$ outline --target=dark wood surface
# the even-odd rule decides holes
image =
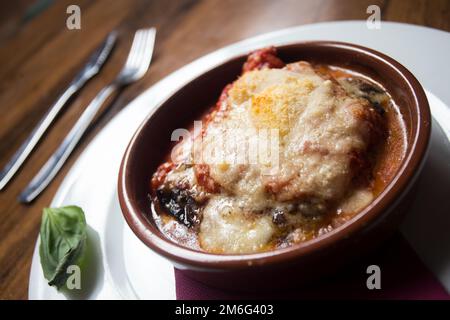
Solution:
[[[130,101],[149,86],[183,65],[213,50],[242,39],[266,32],[286,27],[324,21],[360,19],[367,19],[366,7],[372,3],[381,6],[383,20],[417,24],[450,31],[450,0],[419,1],[384,0],[290,0],[284,1],[262,0],[200,0],[99,0],[95,1],[83,0],[17,0],[15,1],[0,1],[0,167],[5,164],[57,96],[83,64],[90,53],[113,28],[119,31],[120,43],[99,76],[92,80],[64,111],[16,177],[0,195],[0,299],[26,299],[32,254],[39,228],[42,208],[48,206],[57,189],[68,170],[88,143],[109,120]],[[110,108],[95,123],[57,177],[36,201],[30,205],[19,204],[16,199],[20,192],[50,156],[87,104],[104,85],[115,76],[125,59],[133,33],[137,28],[155,26],[158,30],[156,47],[151,69],[142,80],[123,91]],[[66,9],[69,4],[78,4],[81,8],[81,30],[68,30],[65,24],[67,16]]]

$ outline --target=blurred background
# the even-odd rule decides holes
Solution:
[[[26,166],[0,195],[0,299],[27,299],[28,277],[32,254],[39,227],[42,207],[48,205],[65,174],[83,149],[108,120],[141,92],[165,76],[189,62],[207,53],[234,42],[259,34],[287,27],[327,21],[344,20],[366,20],[369,15],[367,9],[369,5],[379,5],[382,20],[409,23],[450,31],[450,0],[283,0],[94,0],[17,0],[0,2],[0,164],[3,166],[76,73],[84,65],[87,58],[112,29],[118,30],[120,43],[99,76],[88,83],[83,90],[64,111],[27,162]],[[67,133],[86,105],[104,85],[112,79],[121,67],[136,29],[150,26],[157,27],[156,47],[151,69],[142,80],[127,88],[87,134],[57,177],[39,199],[30,206],[20,204],[15,200],[23,187],[32,178]],[[69,30],[66,26],[68,5],[78,5],[81,10],[81,29]]]

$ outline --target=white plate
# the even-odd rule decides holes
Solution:
[[[159,82],[139,96],[114,118],[95,138],[81,155],[69,172],[60,187],[51,205],[56,206],[75,204],[83,207],[90,230],[90,237],[99,239],[93,254],[97,262],[89,275],[82,275],[82,279],[91,277],[90,285],[76,294],[62,294],[46,284],[40,265],[37,240],[30,274],[29,299],[70,299],[75,298],[98,299],[175,299],[175,283],[173,269],[170,263],[150,251],[132,233],[123,220],[118,203],[116,189],[118,168],[125,148],[135,130],[152,108],[189,80],[230,58],[264,46],[286,44],[306,40],[336,40],[358,44],[381,51],[397,60],[413,72],[426,89],[433,115],[439,123],[434,122],[430,154],[420,182],[420,191],[408,217],[402,227],[404,234],[425,262],[449,291],[450,286],[450,205],[447,194],[450,189],[450,91],[445,80],[450,71],[448,56],[450,49],[450,33],[417,26],[383,22],[380,30],[368,30],[365,21],[324,23],[290,28],[258,36],[226,47],[205,56],[180,69]]]

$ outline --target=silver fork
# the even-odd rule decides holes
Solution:
[[[19,196],[19,200],[24,203],[28,203],[35,199],[49,184],[59,171],[89,126],[100,108],[109,96],[115,91],[127,85],[140,79],[146,72],[150,64],[153,51],[156,32],[155,28],[137,30],[128,57],[124,66],[118,75],[109,85],[102,89],[87,107],[61,144],[55,152]]]

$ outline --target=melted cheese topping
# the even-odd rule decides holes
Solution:
[[[200,246],[207,251],[218,253],[235,253],[254,252],[261,251],[264,247],[271,239],[275,231],[270,217],[266,215],[259,216],[249,215],[244,211],[239,210],[239,206],[235,202],[235,200],[229,197],[219,196],[211,199],[203,212],[203,219],[201,225],[201,231],[199,235]]]
[[[204,209],[199,232],[200,244],[205,251],[228,253],[247,253],[259,251],[271,241],[278,230],[271,217],[263,212],[279,207],[295,207],[294,213],[288,215],[287,221],[299,222],[296,216],[316,216],[345,197],[353,177],[350,153],[355,152],[365,152],[368,146],[369,134],[363,115],[368,110],[368,102],[349,94],[336,82],[319,76],[308,63],[287,65],[284,69],[266,69],[246,73],[234,83],[225,102],[229,108],[226,117],[217,122],[210,123],[203,138],[203,148],[213,155],[213,150],[227,156],[221,161],[208,163],[210,177],[222,188],[220,193],[212,194]],[[253,144],[270,146],[269,136],[257,135],[261,129],[275,129],[278,147],[276,156],[267,161],[249,161],[248,149]],[[364,206],[373,199],[370,192],[363,191],[357,195],[357,201],[342,207],[354,210]],[[302,233],[298,227],[291,237]],[[245,129],[248,135],[234,129]],[[243,153],[247,156],[244,160]]]

